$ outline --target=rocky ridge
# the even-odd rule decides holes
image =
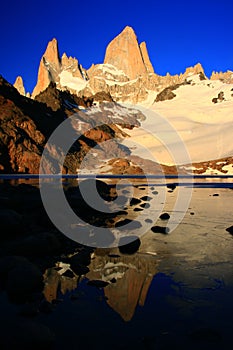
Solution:
[[[81,98],[71,94],[67,91],[61,91],[57,89],[55,83],[50,83],[50,85],[33,100],[23,96],[10,84],[1,76],[0,81],[0,169],[1,173],[26,173],[39,174],[40,161],[42,153],[51,133],[67,118],[72,115],[75,115],[72,126],[73,130],[78,130],[80,136],[73,144],[65,159],[64,165],[60,165],[60,146],[53,144],[44,170],[53,173],[63,172],[64,173],[76,173],[81,164],[85,158],[83,165],[88,169],[110,158],[119,157],[123,158],[131,153],[128,148],[120,145],[119,140],[127,135],[121,128],[130,128],[141,125],[139,121],[143,116],[139,111],[129,110],[115,103],[107,93],[99,93],[88,98]]]
[[[233,71],[228,70],[227,72],[212,72],[212,76],[211,74],[210,80],[219,80],[225,83],[229,84],[233,84]]]
[[[54,82],[59,85],[60,80],[59,76],[61,72],[65,72],[70,73],[73,77],[81,79],[85,79],[85,73],[82,67],[78,62],[77,58],[68,57],[65,52],[60,58],[57,39],[53,38],[48,44],[46,50],[41,59],[39,66],[38,74],[37,83],[32,93],[33,98],[41,92],[47,88],[50,82]]]
[[[66,160],[66,165],[61,171],[75,173],[85,157],[85,168],[91,172],[93,166],[98,168],[101,172],[111,172],[117,174],[131,174],[142,173],[142,167],[146,168],[148,172],[158,172],[159,167],[157,163],[151,164],[149,160],[143,160],[133,156],[128,148],[121,146],[115,137],[123,138],[128,134],[121,128],[131,128],[139,126],[131,116],[131,112],[125,110],[114,102],[146,103],[150,104],[176,98],[176,89],[185,84],[196,85],[196,77],[211,87],[211,82],[206,76],[203,68],[200,63],[188,68],[182,74],[161,76],[155,73],[148,54],[145,41],[139,44],[134,30],[128,26],[107,46],[104,63],[93,65],[86,71],[75,57],[68,57],[65,52],[61,57],[59,53],[58,43],[56,39],[50,41],[40,61],[37,83],[32,94],[36,104],[30,99],[19,101],[19,96],[13,92],[6,96],[3,93],[2,106],[2,122],[4,126],[1,144],[1,172],[38,172],[38,166],[43,148],[50,133],[61,121],[77,112],[79,120],[76,126],[86,125],[82,139],[75,145]],[[38,125],[25,126],[30,130],[39,131],[42,125],[41,143],[37,144],[37,137],[33,134],[25,134],[25,130],[9,131],[12,127],[5,127],[6,115],[11,115],[15,107],[16,114],[31,117],[34,109],[32,120],[37,119]],[[210,79],[230,83],[232,79],[232,71],[224,73],[213,73]],[[171,166],[162,166],[165,173],[187,172],[188,165],[182,169]],[[14,85],[23,98],[25,91],[22,78],[18,76]],[[44,125],[45,121],[39,119],[39,113],[50,117],[48,131]],[[109,124],[95,128],[91,118],[94,114],[99,122]],[[222,102],[226,99],[218,96],[213,96],[213,102]],[[102,146],[98,149],[95,142],[102,142]],[[12,125],[16,123],[14,114],[11,120]],[[94,145],[93,151],[87,157],[85,156]],[[7,85],[5,81],[2,85],[3,91]],[[5,102],[5,98],[11,101],[11,105]],[[107,145],[106,140],[114,139]],[[53,166],[49,162],[48,167]],[[31,110],[27,111],[29,105]],[[25,140],[29,137],[30,141]]]
[[[59,90],[68,90],[72,93],[80,97],[85,96],[90,96],[102,91],[110,94],[115,101],[123,102],[138,103],[145,102],[149,97],[152,91],[155,95],[167,87],[185,82],[190,75],[201,74],[202,78],[206,78],[203,67],[199,63],[192,67],[188,67],[184,73],[173,75],[168,74],[163,77],[155,73],[151,63],[145,41],[139,44],[134,29],[128,26],[111,41],[106,49],[104,61],[102,64],[94,64],[87,70],[83,68],[76,58],[68,57],[65,52],[60,58],[57,40],[55,39],[49,42],[46,50],[40,62],[38,74],[38,80],[32,94],[33,98],[47,87],[50,82],[55,82]],[[213,73],[210,79],[220,79],[224,82],[229,83],[232,81],[232,72],[229,71],[225,73]]]
[[[232,173],[232,157],[178,166],[160,165],[148,159],[143,159],[131,153],[130,149],[121,144],[121,140],[128,137],[127,129],[131,129],[139,126],[144,117],[139,111],[128,109],[114,102],[110,94],[104,92],[100,92],[88,97],[80,97],[67,91],[58,90],[55,83],[51,83],[45,90],[35,97],[35,101],[22,95],[1,77],[0,82],[0,133],[1,137],[0,150],[0,173],[38,173],[42,153],[45,145],[52,131],[65,119],[75,113],[77,114],[77,121],[73,126],[79,130],[81,126],[83,135],[72,147],[65,160],[64,165],[61,169],[58,161],[59,157],[58,153],[53,149],[52,158],[49,158],[44,171],[70,173],[77,173],[78,169],[82,172],[94,172],[116,174],[141,174],[145,172],[149,174],[158,174],[162,172],[166,174],[185,174],[189,173],[200,174],[225,174]],[[173,97],[180,86],[193,83],[187,79],[185,83],[174,85],[164,89],[157,97],[157,101],[162,101]]]

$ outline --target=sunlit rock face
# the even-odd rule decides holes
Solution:
[[[56,85],[62,89],[65,85],[68,79],[68,85],[72,85],[72,79],[74,79],[73,84],[79,82],[85,81],[87,78],[86,72],[83,68],[79,63],[77,59],[73,57],[68,57],[64,52],[61,58],[59,52],[58,43],[55,38],[49,42],[45,51],[40,61],[38,73],[37,83],[32,93],[33,98],[43,91],[48,87],[51,82],[56,83]],[[68,89],[73,90],[70,86],[67,86]]]
[[[58,43],[56,39],[54,37],[48,44],[46,50],[41,59],[39,67],[37,83],[32,93],[32,97],[34,97],[47,88],[51,81],[55,81],[55,83],[58,79],[58,75],[60,72],[61,66],[61,62],[58,49]]]
[[[212,74],[210,78],[210,80],[219,80],[225,83],[232,84],[233,84],[233,72],[229,70],[226,72],[212,72]]]
[[[139,43],[133,27],[126,26],[121,33],[116,36],[107,46],[103,63],[94,64],[88,69],[83,68],[78,59],[63,53],[61,57],[59,53],[58,43],[55,38],[49,42],[40,62],[39,66],[37,83],[32,93],[32,99],[47,88],[51,82],[55,83],[58,89],[63,90],[67,90],[81,98],[84,96],[88,97],[100,92],[104,92],[111,95],[114,101],[133,103],[150,103],[152,94],[154,97],[165,88],[177,84],[182,84],[192,76],[199,75],[201,80],[208,79],[200,62],[193,66],[188,67],[183,73],[172,75],[168,73],[163,76],[159,75],[155,72],[151,62],[145,42]],[[210,80],[220,80],[225,83],[232,83],[233,79],[233,74],[230,70],[224,73],[219,73],[213,72]],[[19,80],[16,85],[21,93],[24,94],[22,84]]]
[[[131,27],[127,26],[118,36],[111,41],[107,48],[104,61],[105,64],[111,64],[117,68],[124,71],[125,74],[131,79],[137,78],[141,75],[146,74],[147,70],[145,63],[144,64],[142,53],[139,46],[136,35],[134,31]],[[145,58],[149,59],[147,52],[146,54],[146,49],[144,46],[144,55],[148,57]]]
[[[21,95],[25,96],[26,94],[24,86],[22,77],[20,76],[19,75],[16,79],[14,84],[13,85],[18,91]]]
[[[104,289],[105,296],[107,297],[107,302],[111,308],[115,310],[123,319],[125,321],[131,320],[135,312],[137,305],[143,306],[152,280],[156,272],[156,266],[153,259],[150,256],[140,257],[136,254],[131,256],[128,255],[116,257],[101,256],[95,255],[95,259],[92,260],[90,267],[90,271],[87,276],[89,279],[101,279],[110,283]]]
[[[57,87],[62,90],[67,90],[80,96],[89,96],[102,91],[111,94],[115,101],[129,101],[135,103],[140,102],[146,99],[148,95],[147,88],[154,88],[157,83],[152,65],[150,61],[145,42],[139,44],[135,33],[132,28],[127,26],[116,38],[111,41],[106,50],[104,64],[93,65],[86,71],[75,57],[68,57],[65,52],[60,58],[57,39],[54,39],[49,42],[40,62],[39,66],[37,83],[32,93],[33,98],[46,89],[52,81],[56,83]]]
[[[142,42],[140,45],[140,49],[144,64],[145,64],[146,69],[148,73],[154,73],[154,69],[151,63],[147,49],[146,42]]]

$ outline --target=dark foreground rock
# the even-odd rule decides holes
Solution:
[[[43,276],[39,269],[34,265],[29,263],[23,266],[19,266],[15,268],[9,272],[7,281],[6,286],[6,291],[10,300],[17,302],[23,302],[31,299],[33,294],[38,292],[42,292],[44,284],[43,283]]]
[[[18,256],[7,256],[5,257],[0,259],[0,284],[4,286],[7,280],[9,272],[14,269],[18,266],[23,266],[28,264],[28,260],[24,257]]]
[[[14,253],[14,254],[21,255],[28,257],[39,257],[46,256],[59,253],[60,252],[62,247],[58,237],[58,234],[50,232],[41,232],[24,238],[12,245],[12,249]]]
[[[201,329],[197,329],[189,333],[189,337],[191,338],[193,342],[198,343],[205,343],[206,345],[209,343],[213,344],[213,345],[220,342],[222,340],[222,336],[220,332],[217,330],[210,328],[199,328]]]
[[[15,211],[11,209],[0,209],[0,240],[5,239],[10,235],[16,236],[24,230],[22,216]]]
[[[8,296],[11,301],[16,302],[24,302],[32,299],[34,294],[37,293],[42,292],[44,284],[43,281],[43,276],[40,270],[36,266],[26,259],[22,257],[12,256],[11,256],[0,259],[0,269],[1,283],[5,288]]]
[[[30,320],[26,320],[19,318],[19,319],[4,323],[1,327],[0,332],[0,345],[1,349],[5,349],[16,350],[20,349],[29,350],[50,350],[54,349],[55,337],[54,333],[46,326],[36,322]]]

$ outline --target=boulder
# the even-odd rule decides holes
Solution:
[[[10,236],[16,236],[20,234],[24,229],[23,220],[22,216],[15,211],[11,209],[0,209],[0,232],[1,232],[0,236],[0,240],[5,239],[6,239]]]
[[[4,285],[8,277],[8,275],[10,271],[18,266],[23,266],[28,264],[29,262],[26,258],[19,256],[7,256],[0,259],[0,283]]]
[[[11,322],[5,322],[2,326],[0,332],[0,343],[1,349],[7,349],[16,350],[20,349],[29,350],[50,350],[54,349],[55,336],[53,332],[46,326],[37,322],[30,320],[25,320],[20,318],[20,319],[11,320]]]
[[[17,266],[9,271],[7,278],[6,285],[6,291],[8,296],[11,301],[19,303],[27,301],[31,299],[33,294],[42,291],[44,286],[43,281],[43,276],[39,269],[33,264],[29,262]]]
[[[43,232],[35,235],[31,235],[25,238],[24,238],[18,242],[13,246],[13,250],[14,254],[32,257],[45,256],[58,253],[59,252],[61,248],[61,244],[58,238],[55,233],[47,232]]]

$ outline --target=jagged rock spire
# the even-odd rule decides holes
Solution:
[[[39,67],[37,83],[33,91],[32,96],[33,98],[37,95],[42,91],[46,89],[50,83],[52,81],[56,82],[58,78],[58,74],[60,73],[60,68],[61,66],[57,40],[54,37],[48,44],[46,50],[41,59]]]
[[[154,70],[150,62],[149,58],[145,44],[142,44],[142,48],[140,48],[136,35],[132,27],[126,26],[122,32],[116,37],[111,41],[106,50],[104,62],[106,64],[110,64],[123,71],[130,79],[134,79],[141,75],[145,74],[149,71]]]
[[[23,80],[21,76],[17,76],[17,77],[14,84],[13,85],[18,91],[21,95],[25,96],[26,94],[24,86]]]
[[[145,42],[143,42],[140,44],[140,48],[143,60],[146,67],[148,73],[154,73],[154,69],[152,65],[148,54],[147,47]]]

